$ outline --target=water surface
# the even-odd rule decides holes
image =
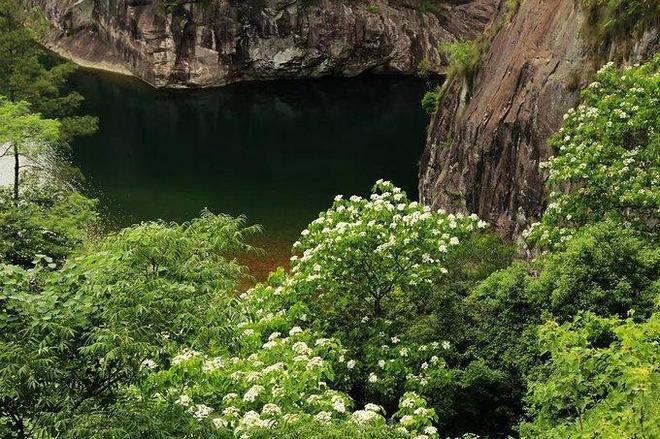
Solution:
[[[100,118],[100,129],[94,136],[77,140],[74,145],[73,159],[87,178],[87,188],[92,195],[100,199],[102,207],[116,227],[153,219],[183,221],[196,216],[205,206],[213,212],[247,216],[249,222],[261,224],[265,231],[257,243],[266,248],[267,256],[251,262],[258,275],[287,260],[290,246],[304,226],[330,205],[335,194],[368,194],[371,186],[379,178],[389,179],[416,198],[417,163],[423,149],[427,119],[419,105],[425,83],[409,78],[367,76],[349,79],[282,81],[240,84],[211,90],[187,91],[157,91],[134,79],[81,70],[74,78],[72,86],[86,98],[85,111]]]

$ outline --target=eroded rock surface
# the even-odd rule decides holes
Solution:
[[[496,0],[448,1],[438,0],[105,0],[24,0],[42,9],[58,29],[49,41],[57,50],[83,62],[128,71],[158,87],[184,87],[215,86],[237,81],[334,75],[350,76],[365,72],[415,73],[420,62],[425,59],[431,71],[443,72],[443,60],[438,50],[441,42],[479,33],[494,15]]]
[[[454,210],[474,212],[494,223],[504,235],[516,235],[543,211],[544,203],[544,178],[538,166],[550,153],[546,144],[548,137],[560,127],[563,114],[577,103],[580,87],[586,84],[593,73],[610,57],[628,64],[638,62],[650,56],[660,48],[660,37],[657,29],[651,27],[643,35],[628,36],[619,43],[613,42],[604,52],[594,53],[592,44],[585,39],[582,31],[584,18],[578,2],[571,0],[523,0],[517,13],[510,20],[504,8],[501,12],[504,26],[493,39],[471,88],[459,80],[451,84],[431,124],[427,146],[421,161],[419,187],[421,200],[430,205]]]

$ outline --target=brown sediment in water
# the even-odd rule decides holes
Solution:
[[[238,262],[248,267],[252,279],[244,279],[239,286],[239,291],[244,291],[252,287],[257,283],[266,281],[270,273],[281,267],[288,271],[290,267],[289,263],[292,243],[285,240],[280,240],[263,236],[259,236],[250,240],[249,244],[263,251],[244,254],[237,257]]]

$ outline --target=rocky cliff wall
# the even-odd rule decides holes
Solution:
[[[216,86],[238,81],[335,75],[350,76],[366,72],[415,73],[420,62],[425,59],[431,71],[442,72],[444,64],[438,49],[441,42],[479,33],[494,15],[497,0],[177,0],[23,0],[28,4],[42,9],[57,29],[47,41],[55,50],[83,63],[132,73],[157,87],[193,87]]]
[[[584,31],[585,14],[577,0],[522,0],[519,9],[511,18],[503,8],[500,19],[502,28],[493,38],[471,87],[466,86],[467,81],[457,80],[450,84],[429,129],[428,142],[420,164],[419,192],[422,201],[432,206],[475,212],[491,221],[506,235],[516,235],[543,211],[544,203],[544,178],[537,165],[550,154],[546,144],[548,137],[560,127],[563,114],[578,101],[579,89],[603,63],[612,58],[624,63],[640,62],[660,49],[660,35],[656,26],[648,28],[643,34],[627,35],[596,50]]]

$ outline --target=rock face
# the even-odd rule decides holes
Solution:
[[[443,72],[443,60],[438,51],[439,43],[479,33],[495,13],[495,0],[150,0],[24,0],[28,5],[40,7],[58,30],[48,41],[54,49],[84,63],[130,72],[157,87],[193,87],[216,86],[238,81],[335,75],[350,76],[365,72],[414,74],[423,59],[431,71]]]
[[[523,0],[516,14],[510,19],[502,9],[503,27],[492,40],[471,88],[459,80],[450,85],[430,126],[427,146],[421,160],[419,188],[421,200],[432,206],[474,212],[494,223],[502,233],[509,236],[518,234],[534,218],[539,216],[544,206],[544,178],[538,166],[550,153],[546,145],[547,138],[560,127],[563,114],[577,103],[580,87],[586,84],[592,73],[609,58],[631,63],[647,58],[660,48],[660,34],[656,28],[650,28],[641,36],[629,37],[619,43],[614,42],[596,54],[582,32],[585,17],[576,0]]]

